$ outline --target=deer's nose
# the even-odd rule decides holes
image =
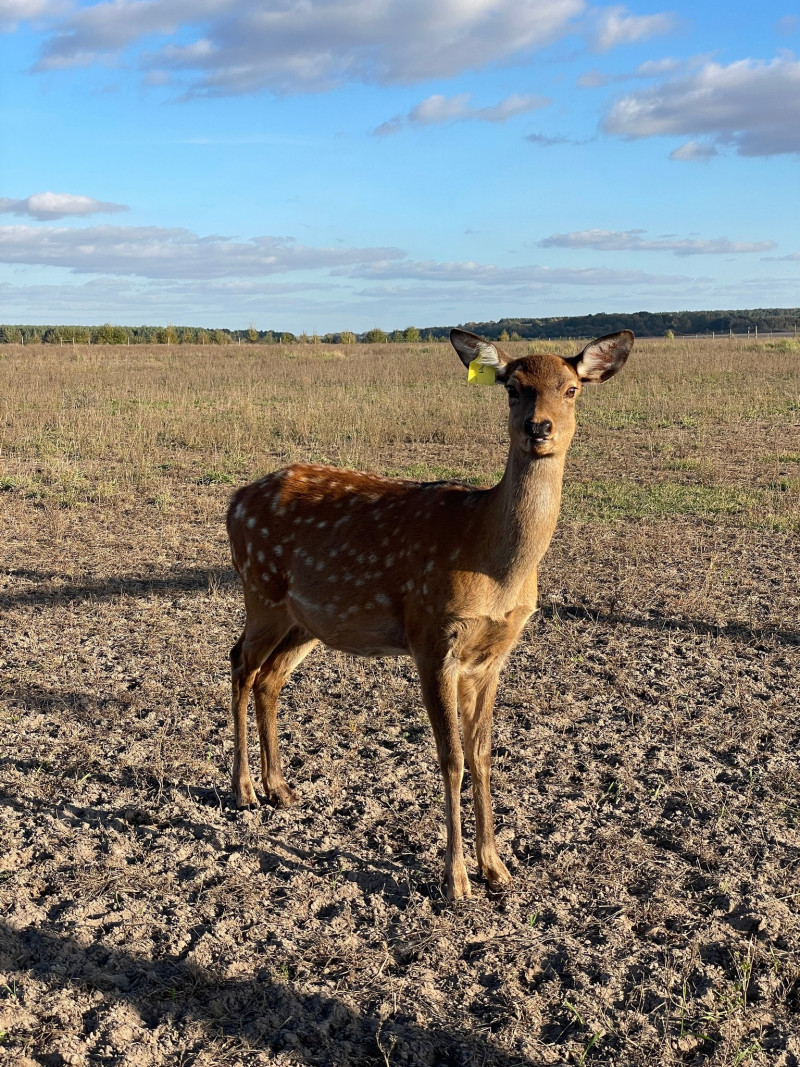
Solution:
[[[538,421],[527,420],[525,424],[525,433],[532,439],[536,441],[545,441],[551,434],[553,427],[551,420],[547,420]]]

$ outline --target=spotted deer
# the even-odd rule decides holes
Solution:
[[[490,767],[493,708],[500,670],[537,605],[537,569],[554,532],[559,510],[566,453],[575,431],[575,402],[584,384],[605,381],[623,367],[634,341],[627,330],[594,340],[572,359],[544,353],[515,359],[493,343],[458,328],[449,337],[462,362],[489,365],[508,393],[510,443],[504,474],[494,488],[478,489],[456,483],[408,481],[317,465],[297,464],[270,474],[234,493],[227,519],[233,562],[242,582],[246,611],[245,629],[231,651],[234,736],[233,794],[240,808],[257,803],[247,759],[246,717],[249,694],[253,691],[260,745],[262,786],[270,802],[283,808],[298,799],[282,774],[276,722],[278,696],[289,675],[318,642],[360,656],[411,656],[418,672],[444,782],[446,829],[445,882],[451,899],[472,895],[461,844],[460,793],[464,764],[458,717],[474,789],[477,864],[492,888],[505,887],[512,879],[496,848],[490,792]]]

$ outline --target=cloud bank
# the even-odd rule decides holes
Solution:
[[[445,0],[439,3],[417,0],[270,0],[258,3],[241,0],[108,0],[80,9],[58,23],[42,48],[35,70],[45,71],[113,62],[130,49],[157,35],[167,42],[141,54],[140,63],[146,70],[188,81],[190,95],[218,96],[269,90],[279,93],[324,91],[351,81],[384,84],[403,84],[475,70],[549,44],[573,29],[573,22],[585,12],[586,0]]]
[[[163,278],[202,279],[233,277],[260,277],[287,272],[403,258],[406,253],[394,248],[316,248],[299,245],[290,237],[260,236],[243,242],[217,235],[201,237],[183,228],[98,226],[78,230],[64,227],[35,227],[20,225],[0,227],[0,241],[5,262],[67,268],[73,272]]]
[[[639,252],[665,251],[680,256],[757,253],[768,251],[776,247],[776,242],[769,240],[754,242],[736,242],[724,237],[711,239],[643,238],[643,230],[615,231],[591,229],[562,234],[554,234],[539,241],[538,245],[543,248],[556,247],[576,249],[590,249],[596,251],[616,251]]]

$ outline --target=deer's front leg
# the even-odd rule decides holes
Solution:
[[[456,677],[452,668],[448,671],[442,661],[425,659],[416,661],[421,680],[423,697],[433,729],[444,787],[446,828],[445,883],[449,899],[463,899],[471,896],[471,889],[464,861],[460,806],[460,790],[463,776],[464,762],[458,725]]]
[[[466,753],[471,773],[476,821],[476,852],[478,864],[492,889],[496,890],[508,885],[513,879],[498,854],[496,847],[490,785],[493,708],[500,670],[491,668],[476,679],[466,676],[459,679],[459,700]]]

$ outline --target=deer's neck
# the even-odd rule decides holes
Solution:
[[[504,474],[499,484],[487,493],[487,549],[491,555],[496,573],[503,581],[524,580],[535,569],[547,550],[556,526],[560,507],[565,459],[564,455],[531,458],[512,449],[509,454]]]

